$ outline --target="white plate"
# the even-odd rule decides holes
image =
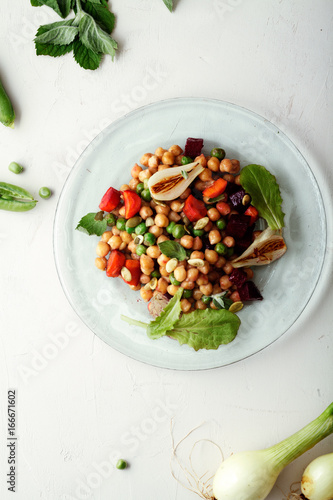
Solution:
[[[175,369],[194,370],[218,367],[238,361],[263,349],[284,334],[302,313],[312,294],[320,276],[326,243],[326,220],[321,195],[314,177],[306,161],[290,140],[270,122],[243,108],[217,100],[194,98],[178,98],[155,103],[136,110],[113,123],[95,138],[80,157],[67,179],[59,200],[54,225],[54,250],[57,269],[65,294],[76,312],[89,328],[110,346],[135,359],[157,366]],[[204,152],[209,153],[212,147],[224,147],[228,157],[239,159],[242,167],[252,163],[264,165],[276,176],[281,190],[286,217],[284,235],[289,249],[282,259],[262,269],[255,269],[254,281],[264,296],[264,301],[248,303],[239,314],[242,323],[236,339],[231,343],[216,350],[203,350],[196,352],[191,348],[167,337],[151,341],[142,328],[129,326],[120,319],[120,313],[142,321],[150,321],[146,305],[141,299],[139,293],[133,291],[120,279],[111,279],[94,267],[95,248],[99,239],[74,230],[82,216],[89,212],[96,212],[102,196],[109,186],[117,187],[129,181],[131,168],[145,152],[154,152],[158,145],[167,148],[174,144],[184,145],[187,137],[204,138]]]

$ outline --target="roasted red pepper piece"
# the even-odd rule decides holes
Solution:
[[[100,210],[108,212],[110,212],[115,209],[118,205],[120,201],[120,192],[112,187],[110,187],[107,191],[102,198],[102,199],[99,206]]]
[[[203,191],[203,195],[209,198],[214,198],[218,196],[224,192],[227,186],[227,181],[221,178],[218,178],[212,185],[208,187]]]
[[[136,193],[130,190],[126,190],[122,192],[124,200],[125,206],[125,219],[129,219],[135,215],[140,211],[142,201],[140,196]]]
[[[112,250],[108,259],[107,264],[106,273],[108,277],[118,277],[120,274],[120,272],[125,263],[126,259],[125,255],[120,251],[118,250]]]
[[[258,211],[254,206],[250,205],[247,209],[244,214],[251,217],[251,220],[250,225],[252,225],[258,220],[259,216]]]
[[[184,213],[192,223],[206,216],[207,212],[207,210],[203,201],[197,199],[192,195],[191,195],[186,199],[185,204],[183,210]]]
[[[139,283],[141,274],[140,261],[138,260],[129,259],[125,261],[125,266],[130,272],[132,277],[131,281],[127,281],[124,279],[125,282],[130,285],[137,286]]]

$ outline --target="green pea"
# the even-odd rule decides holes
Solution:
[[[135,227],[135,232],[137,235],[141,235],[145,234],[145,233],[147,229],[145,222],[142,222]]]
[[[123,231],[125,230],[126,226],[126,220],[123,218],[119,218],[116,223],[116,226],[118,230]]]
[[[218,158],[219,160],[223,160],[225,158],[225,154],[226,154],[224,149],[220,148],[213,148],[211,152],[210,156]]]
[[[172,234],[173,228],[175,227],[176,223],[173,221],[172,220],[166,228],[166,231],[170,234]]]
[[[193,293],[193,291],[192,290],[184,289],[183,295],[184,296],[182,297],[187,299],[192,297]]]
[[[122,470],[126,468],[127,468],[128,465],[126,461],[122,459],[119,459],[116,464],[116,468],[120,470]]]
[[[220,230],[224,230],[226,226],[227,225],[225,220],[222,218],[218,220],[215,223],[218,229]]]
[[[144,245],[149,246],[151,246],[155,244],[156,242],[156,238],[154,234],[147,232],[144,236]]]
[[[116,224],[116,218],[114,214],[109,213],[106,217],[105,217],[107,221],[107,225],[111,227],[115,226]]]
[[[142,199],[146,201],[151,201],[151,194],[149,188],[147,188],[142,190],[141,195]]]
[[[15,162],[11,162],[8,167],[9,170],[15,174],[19,174],[23,171],[23,167],[22,166]]]
[[[192,158],[191,158],[188,156],[183,156],[182,160],[181,161],[182,165],[186,165],[189,164],[193,162]]]
[[[125,226],[125,229],[128,234],[133,234],[135,231],[135,227],[131,227]]]
[[[141,244],[136,247],[136,254],[140,256],[146,253],[146,248],[145,246]]]
[[[179,281],[175,279],[173,271],[169,276],[171,284],[174,285],[178,286],[182,283],[180,282]]]
[[[140,195],[144,189],[144,185],[143,183],[139,183],[136,188],[137,195],[138,194]]]
[[[208,305],[211,301],[212,300],[210,296],[206,296],[204,294],[201,298],[201,299],[203,303]]]
[[[181,224],[176,224],[173,229],[172,231],[172,235],[175,239],[179,239],[183,237],[184,236],[186,232],[184,228]]]
[[[226,245],[220,242],[215,245],[215,251],[220,255],[226,255],[228,248]]]
[[[39,195],[41,198],[48,199],[51,195],[51,190],[47,187],[41,187],[39,191]]]
[[[161,276],[161,275],[159,271],[155,270],[151,273],[151,277],[154,277],[152,278],[156,277],[158,280]]]
[[[205,231],[202,229],[193,229],[193,236],[198,237],[196,236],[202,237],[204,235]]]

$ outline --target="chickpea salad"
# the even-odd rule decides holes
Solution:
[[[262,165],[249,165],[241,169],[239,160],[227,158],[224,149],[215,146],[208,155],[203,153],[203,139],[188,138],[184,148],[174,144],[168,149],[159,147],[152,153],[145,153],[132,168],[130,181],[118,188],[109,187],[100,201],[98,212],[84,215],[75,229],[100,237],[96,250],[95,266],[110,278],[121,278],[131,289],[139,292],[154,319],[148,324],[123,316],[123,321],[145,328],[149,338],[156,339],[166,335],[195,349],[215,349],[234,340],[240,325],[240,320],[236,314],[248,302],[264,299],[253,280],[254,274],[252,267],[270,264],[284,254],[287,248],[281,232],[285,222],[280,191],[275,177]],[[257,222],[260,218],[266,221],[267,228],[259,231]]]

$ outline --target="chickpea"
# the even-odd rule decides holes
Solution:
[[[160,227],[161,228],[167,227],[169,223],[169,220],[167,216],[163,214],[158,213],[155,217],[154,221],[156,226]]]
[[[159,171],[169,168],[169,165],[161,164],[158,166],[158,171]]]
[[[204,253],[199,251],[193,251],[191,254],[190,259],[200,259],[204,260]]]
[[[212,171],[210,169],[206,168],[199,174],[199,179],[204,182],[210,181],[212,178]]]
[[[128,184],[124,184],[122,185],[121,185],[119,190],[122,191],[129,190],[129,188]]]
[[[169,149],[168,151],[174,155],[174,156],[178,156],[182,154],[183,152],[183,151],[179,145],[172,145]]]
[[[203,295],[203,294],[198,288],[193,291],[193,295],[192,295],[195,301],[196,300],[200,300]]]
[[[203,295],[209,296],[211,295],[213,290],[213,286],[212,283],[209,282],[207,285],[201,285],[200,288],[200,293],[201,291]]]
[[[203,167],[206,167],[207,165],[207,160],[205,156],[203,155],[205,154],[202,154],[198,156],[194,159],[195,162],[199,162]]]
[[[175,163],[177,166],[181,166],[182,164],[182,158],[185,156],[181,154],[181,155],[176,156],[175,159]]]
[[[182,299],[180,302],[181,310],[185,313],[189,312],[192,306],[191,302],[188,302],[190,301],[186,299]]]
[[[205,258],[209,263],[214,264],[218,261],[219,256],[216,251],[208,249],[206,249],[205,252]]]
[[[139,178],[140,182],[142,182],[146,179],[149,179],[151,176],[152,175],[149,169],[146,169],[139,173]]]
[[[138,179],[139,175],[139,173],[143,170],[136,162],[135,164],[131,170],[131,175],[133,178],[134,179]],[[140,161],[144,166],[144,163],[142,161],[143,156]]]
[[[163,214],[167,216],[169,216],[168,215],[170,211],[170,207],[168,205],[164,206],[160,205],[157,205],[155,210],[157,214]]]
[[[223,179],[230,183],[234,183],[235,181],[235,177],[231,174],[224,174],[223,177]]]
[[[194,267],[192,268],[187,270],[187,275],[186,280],[191,282],[195,282],[198,278],[199,276],[199,272],[198,268],[194,268]]]
[[[167,262],[171,259],[170,258],[163,254],[162,254],[158,257],[157,261],[160,266],[166,266]]]
[[[135,254],[137,246],[134,242],[134,240],[132,240],[128,245],[128,249],[131,253]]]
[[[170,221],[178,222],[181,218],[181,216],[177,213],[173,211],[171,211],[168,216]]]
[[[235,240],[234,238],[230,236],[226,236],[222,241],[224,245],[225,244],[228,248],[234,247],[235,245]]]
[[[215,267],[219,269],[222,268],[226,264],[226,260],[223,256],[219,256],[219,257],[216,263],[215,262]]]
[[[247,278],[250,280],[252,279],[254,274],[252,269],[248,268],[244,268],[246,269],[243,269],[246,274],[247,274]]]
[[[109,242],[108,241],[112,236],[112,231],[106,231],[102,234],[101,239],[101,241],[105,242]]]
[[[125,206],[122,206],[119,210],[119,214],[121,217],[125,217]]]
[[[181,283],[181,287],[186,290],[191,290],[195,287],[195,283],[193,281],[189,281],[185,280]]]
[[[193,245],[193,250],[200,250],[202,248],[203,244],[201,238],[198,236],[194,238]]]
[[[145,154],[141,157],[140,162],[143,166],[148,167],[148,162],[149,158],[153,155],[151,153],[147,153]],[[134,177],[133,173],[132,176]],[[139,175],[139,170],[138,173]]]
[[[197,300],[195,303],[195,308],[198,309],[203,310],[207,308],[207,306],[201,301],[203,300]]]
[[[147,275],[142,273],[140,277],[140,283],[145,284],[149,283],[150,281],[150,276]]]
[[[185,235],[180,239],[180,243],[184,248],[188,249],[191,249],[193,246],[194,238],[190,235]]]
[[[160,163],[160,159],[155,155],[153,155],[149,158],[148,163],[148,167],[151,168],[158,167]]]
[[[120,236],[123,242],[127,243],[128,244],[132,241],[133,241],[132,235],[128,233],[126,232],[128,231],[121,231]]]
[[[230,296],[230,299],[234,301],[232,302],[236,302],[241,301],[240,296],[238,291],[233,292]]]
[[[217,283],[213,285],[213,293],[211,294],[218,294],[222,292],[222,290],[218,283]]]
[[[140,290],[140,294],[142,299],[146,302],[147,302],[151,299],[153,295],[153,291],[151,290],[145,289],[143,286]]]
[[[221,239],[221,235],[219,231],[220,230],[214,229],[216,230],[211,230],[208,235],[210,244],[214,245],[215,244],[220,242],[222,238]]]
[[[172,284],[167,287],[167,291],[170,295],[174,296],[177,292],[179,288],[179,286],[173,285]]]
[[[112,250],[115,249],[119,249],[122,243],[122,240],[120,236],[115,236],[115,235],[110,238],[109,242],[108,242]]]
[[[196,281],[196,283],[199,287],[203,285],[207,285],[209,282],[208,276],[204,274],[200,274],[199,278]]]
[[[211,221],[218,221],[216,220],[220,219],[220,215],[219,211],[215,208],[211,208],[207,211],[207,215]]]
[[[185,280],[187,276],[187,273],[184,267],[185,266],[178,266],[174,271],[174,276],[177,281],[181,282]]]
[[[191,190],[192,189],[188,188],[180,195],[180,199],[182,199],[183,200],[189,198],[187,197],[191,194]]]
[[[170,205],[171,210],[175,212],[181,212],[183,207],[183,202],[179,200],[173,200]]]
[[[161,252],[158,246],[156,245],[152,245],[147,248],[147,255],[153,259],[157,259],[161,254]]]
[[[161,243],[165,241],[167,241],[170,239],[165,235],[163,234],[157,238],[157,244]]]
[[[232,282],[230,280],[228,275],[222,275],[220,279],[220,288],[221,286],[222,290],[226,290],[230,288],[232,286]]]
[[[235,184],[237,185],[241,185],[240,179],[240,175],[237,175],[235,178]]]
[[[234,269],[232,264],[230,262],[226,262],[226,263],[223,267],[223,271],[228,275],[232,273],[233,269]]]
[[[155,235],[157,239],[162,233],[163,235],[163,228],[156,225],[154,225],[149,228],[149,232]]]
[[[158,147],[155,152],[155,155],[160,159],[161,159],[163,155],[166,151],[164,148],[160,147]]]
[[[166,165],[172,165],[174,164],[175,156],[173,153],[167,151],[163,154],[162,159],[162,163]]]
[[[209,273],[210,269],[210,265],[209,263],[205,261],[205,263],[203,267],[202,265],[199,269],[199,272],[205,275]]]
[[[236,174],[239,172],[240,168],[240,163],[238,160],[234,159],[228,159],[226,158],[222,160],[220,164],[220,168],[221,172],[226,172],[230,174]]]
[[[167,271],[165,266],[160,266],[159,269],[159,271],[162,277],[164,277],[169,282],[168,278],[170,273]]]
[[[217,157],[212,157],[208,160],[207,165],[207,166],[211,171],[215,172],[218,172],[220,167],[220,162]]]
[[[142,218],[142,219],[146,220],[149,217],[153,215],[153,210],[148,206],[142,206],[139,213]]]
[[[97,268],[101,270],[105,270],[107,263],[107,259],[104,257],[97,257],[95,260],[95,264]]]

